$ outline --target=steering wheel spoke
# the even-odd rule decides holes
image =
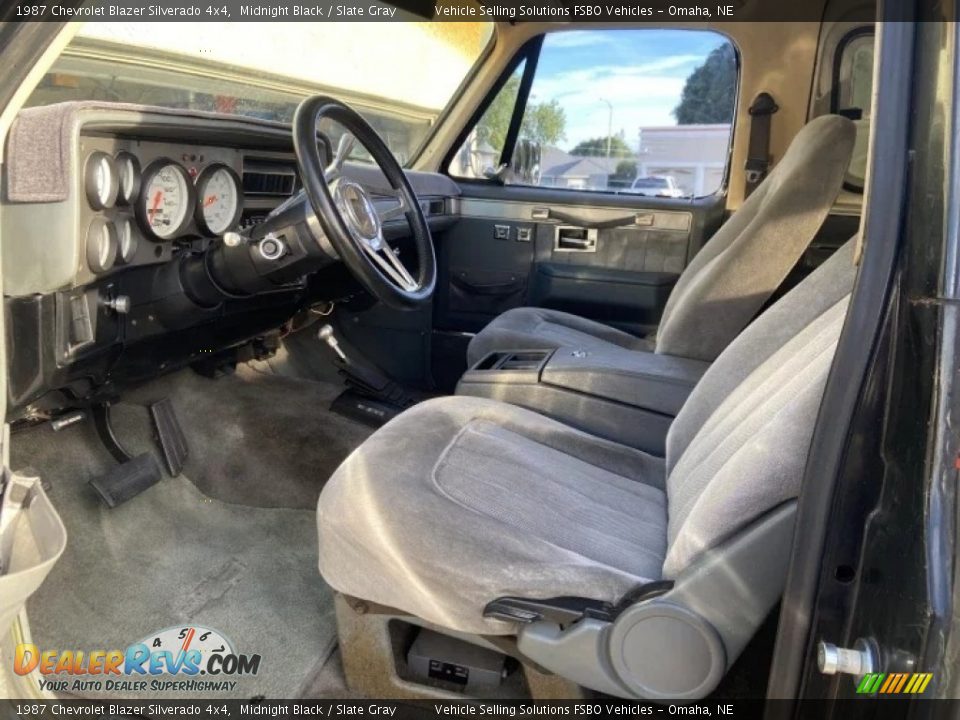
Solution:
[[[350,132],[345,132],[341,135],[334,157],[324,170],[324,175],[328,184],[330,184],[341,176],[344,163],[349,156],[355,144],[355,138]]]
[[[381,236],[375,243],[361,243],[364,251],[380,269],[387,276],[405,291],[413,291],[418,288],[418,284],[401,260],[397,251],[390,246]]]
[[[377,205],[376,210],[381,222],[388,222],[399,218],[406,215],[410,209],[402,193],[395,191],[389,195],[392,204],[388,206],[384,207],[384,200]]]

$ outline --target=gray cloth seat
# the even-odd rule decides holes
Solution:
[[[466,358],[472,366],[493,350],[546,349],[569,345],[592,349],[614,346],[643,351],[650,351],[711,362],[746,327],[791,271],[814,238],[839,193],[853,150],[856,136],[854,123],[840,116],[828,115],[811,120],[795,137],[784,156],[734,215],[714,234],[683,271],[669,297],[655,334],[642,340],[602,324],[554,310],[539,308],[515,308],[497,317],[471,340]]]
[[[327,582],[342,593],[387,605],[454,631],[512,635],[515,625],[482,617],[485,604],[504,595],[537,598],[580,596],[613,602],[634,587],[660,578],[677,578],[702,555],[757,518],[797,496],[823,389],[845,313],[854,275],[852,241],[759,318],[717,359],[696,387],[669,430],[665,460],[598,438],[527,410],[491,400],[461,397],[440,398],[414,406],[378,430],[340,466],[323,490],[318,504],[319,568]]]

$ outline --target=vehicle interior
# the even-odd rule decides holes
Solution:
[[[58,36],[21,100],[5,138],[0,212],[10,466],[46,527],[0,616],[40,648],[124,647],[166,627],[212,627],[263,662],[234,692],[244,697],[569,698],[686,699],[765,696],[810,448],[862,258],[874,248],[861,227],[874,94],[874,5],[827,0],[818,23],[435,23],[412,17],[402,42],[424,42],[424,57],[400,70],[418,82],[388,98],[359,75],[354,84],[294,75],[295,53],[256,73],[229,49],[258,29],[227,24],[223,45],[200,57],[163,25],[125,35],[111,22]],[[366,48],[401,26],[374,23],[349,29]],[[42,696],[35,674],[19,679]],[[64,694],[103,698],[96,688]]]

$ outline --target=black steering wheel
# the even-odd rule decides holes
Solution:
[[[293,141],[305,193],[320,225],[339,257],[370,293],[389,306],[398,309],[412,309],[429,300],[435,288],[437,271],[435,253],[430,231],[419,202],[406,176],[390,150],[376,132],[357,112],[338,100],[325,96],[313,96],[302,101],[296,110],[293,121]],[[390,185],[389,197],[375,201],[363,186],[342,176],[342,167],[353,145],[353,137],[368,151]],[[384,237],[383,222],[405,216],[412,233],[417,260],[415,276],[404,264]],[[317,141],[317,124],[323,117],[338,122],[347,132],[342,136],[333,161],[324,168]]]

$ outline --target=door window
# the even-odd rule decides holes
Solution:
[[[847,36],[842,43],[834,73],[833,110],[853,119],[857,131],[854,151],[844,184],[851,190],[862,190],[865,177],[871,114],[874,46],[874,32],[857,30]]]
[[[525,63],[506,81],[451,162],[450,174],[461,178],[480,178],[498,174],[507,182],[545,187],[672,198],[708,196],[724,188],[737,93],[738,63],[735,48],[724,36],[714,32],[666,29],[588,30],[547,33],[534,63]],[[523,113],[515,144],[508,148],[508,128],[515,113]],[[523,72],[534,72],[528,93],[523,97]],[[509,173],[503,167],[510,160]]]

